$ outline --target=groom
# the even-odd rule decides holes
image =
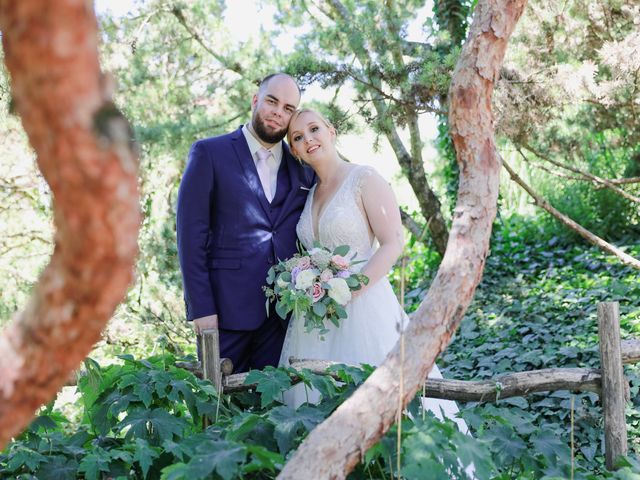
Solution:
[[[296,226],[313,179],[313,173],[294,159],[283,140],[292,114],[300,102],[300,89],[292,77],[279,73],[268,76],[261,81],[257,93],[253,96],[251,121],[229,134],[197,141],[192,145],[178,195],[177,214],[178,253],[183,279],[187,318],[193,325],[197,334],[207,329],[219,327],[220,356],[231,358],[235,373],[278,363],[286,329],[272,307],[267,314],[263,289],[268,269],[280,259],[286,259],[296,252]]]

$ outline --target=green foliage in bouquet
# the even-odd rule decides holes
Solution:
[[[368,283],[368,277],[354,270],[354,266],[362,261],[355,261],[355,253],[348,259],[349,247],[345,245],[339,246],[331,251],[317,244],[309,252],[300,247],[300,252],[274,266],[269,270],[267,278],[268,287],[264,288],[267,299],[266,307],[268,310],[270,302],[275,302],[276,313],[285,320],[291,312],[295,318],[303,318],[307,332],[317,329],[321,335],[327,332],[325,321],[329,321],[338,327],[341,319],[348,318],[345,307],[352,297],[352,292],[358,290]]]

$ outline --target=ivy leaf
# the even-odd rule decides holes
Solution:
[[[155,394],[161,399],[167,397],[167,389],[172,380],[177,379],[179,371],[172,369],[171,368],[171,372],[161,371],[150,371],[149,376],[154,387]]]
[[[303,369],[297,372],[298,375],[305,384],[314,388],[319,391],[323,399],[331,398],[336,395],[336,383],[330,376],[324,375],[319,375],[314,373],[308,369]]]
[[[131,412],[120,422],[116,426],[118,430],[123,430],[130,427],[125,436],[126,439],[139,438],[150,440],[158,439],[162,441],[169,439],[173,439],[173,435],[181,437],[187,425],[185,420],[174,416],[162,409],[157,408],[152,410],[138,409]]]
[[[148,382],[149,383],[139,383],[134,386],[133,391],[136,396],[142,401],[146,408],[148,408],[152,405],[153,401],[153,394],[155,387],[152,383]]]
[[[339,377],[341,381],[347,384],[352,384],[356,386],[361,385],[368,376],[363,369],[358,367],[341,364],[336,364],[329,367],[327,371],[335,374]]]
[[[127,409],[132,398],[129,394],[123,395],[119,390],[113,390],[103,399],[98,399],[91,410],[88,413],[91,423],[95,430],[100,435],[106,435],[116,422],[119,414]]]
[[[492,448],[498,455],[504,463],[508,463],[517,459],[523,454],[527,447],[524,441],[520,438],[514,435],[513,430],[509,427],[500,425],[493,428],[484,436],[493,443]]]
[[[456,452],[462,465],[466,467],[473,464],[475,472],[475,478],[491,478],[491,472],[495,467],[491,459],[491,455],[488,449],[475,438],[465,435],[460,435],[457,444]]]
[[[262,370],[251,370],[247,376],[244,383],[247,384],[257,383],[256,391],[261,394],[261,408],[264,408],[275,401],[282,403],[282,393],[291,387],[291,380],[288,374],[281,370],[270,366]]]
[[[37,478],[40,480],[76,480],[78,476],[78,464],[75,460],[66,458],[61,456],[54,456],[49,462],[42,464],[37,473]]]
[[[158,448],[150,446],[146,440],[137,437],[135,452],[133,460],[139,464],[145,479],[147,478],[149,468],[153,465],[153,461],[160,456],[160,452]]]
[[[268,418],[275,426],[275,435],[279,450],[283,454],[285,454],[294,447],[299,435],[304,431],[309,432],[318,424],[324,420],[324,414],[314,407],[303,405],[296,410],[287,406],[282,406],[272,409],[268,414]]]
[[[258,424],[264,421],[262,417],[253,413],[244,412],[237,416],[233,416],[232,421],[227,430],[226,439],[234,441],[242,441],[256,426]]]
[[[108,452],[101,448],[98,448],[83,457],[78,467],[78,472],[84,472],[86,480],[99,480],[102,476],[102,472],[110,472],[109,463],[110,457]]]
[[[90,358],[86,358],[84,361],[84,374],[80,376],[77,382],[77,386],[86,410],[90,409],[102,392],[102,388],[100,388],[103,378],[101,367],[96,361]]]
[[[280,454],[269,450],[260,445],[247,444],[246,449],[250,456],[250,461],[242,466],[242,473],[252,473],[252,472],[268,470],[271,472],[276,472],[282,469],[285,462],[284,457]]]
[[[245,462],[246,454],[244,447],[230,442],[222,441],[207,442],[208,452],[210,453],[194,455],[188,463],[175,464],[162,470],[162,480],[182,480],[186,478],[193,480],[208,478],[214,471],[225,480],[229,480],[233,478],[237,478],[240,471],[240,465]]]
[[[177,458],[182,462],[190,452],[189,448],[182,442],[179,443],[172,440],[165,440],[162,444],[163,449]]]
[[[40,415],[32,421],[28,428],[32,432],[36,432],[41,429],[43,429],[46,431],[50,430],[54,430],[58,427],[58,423],[56,421],[52,416],[48,415]]]
[[[185,401],[189,410],[195,406],[195,396],[190,385],[186,382],[182,380],[174,380],[176,379],[170,381],[168,385],[169,389],[167,396],[167,398],[173,402],[179,402],[181,399]]]
[[[566,445],[558,436],[556,432],[546,431],[542,431],[530,437],[536,453],[541,453],[549,462],[550,465],[556,457],[562,458],[566,458],[570,456],[569,448]]]
[[[11,453],[6,467],[11,471],[16,471],[25,466],[32,471],[36,471],[41,463],[46,462],[47,458],[38,452],[34,450],[21,446],[20,445],[19,449]]]

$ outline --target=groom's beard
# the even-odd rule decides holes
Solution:
[[[264,123],[264,121],[258,113],[255,113],[252,119],[252,126],[255,132],[262,141],[269,144],[274,144],[280,142],[286,135],[287,129],[286,127],[281,130],[275,131],[267,127]]]

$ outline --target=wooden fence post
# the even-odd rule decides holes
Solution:
[[[212,382],[218,394],[222,394],[222,378],[218,329],[215,328],[202,331],[201,338],[201,350],[202,358],[203,378],[207,379]]]
[[[599,336],[599,341],[602,375],[602,392],[600,398],[603,410],[605,434],[605,456],[607,469],[613,470],[617,457],[627,455],[627,434],[625,413],[626,381],[624,377],[621,350],[619,311],[619,304],[615,302],[603,302],[597,304]]]

